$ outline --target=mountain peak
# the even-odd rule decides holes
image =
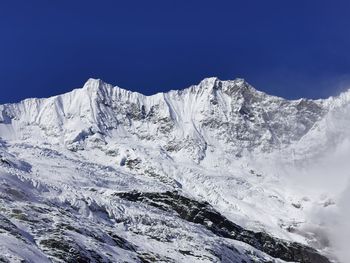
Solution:
[[[255,90],[253,87],[242,78],[238,78],[231,80],[221,80],[217,77],[207,77],[209,78],[204,78],[198,85],[198,87],[208,89],[220,89],[224,91],[228,91],[230,94],[234,90],[244,89]]]
[[[213,86],[216,82],[221,81],[216,77],[207,77],[200,81],[199,86]]]
[[[83,89],[100,89],[103,85],[107,85],[107,83],[106,83],[100,79],[90,78],[85,82],[85,83],[83,87]]]
[[[238,86],[241,86],[245,84],[250,85],[244,80],[246,79],[241,78],[237,78],[230,80],[222,80],[217,77],[208,77],[206,78],[205,78],[201,81],[200,81],[199,85],[201,86],[205,85],[212,86],[218,83],[222,82],[226,82],[233,83]]]

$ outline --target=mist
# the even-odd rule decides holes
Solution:
[[[338,167],[332,160],[327,164],[332,166],[320,173],[321,169],[317,169],[320,182],[318,186],[324,185],[324,187],[318,189],[320,190],[319,203],[314,205],[310,212],[310,220],[313,224],[320,227],[313,230],[322,245],[329,246],[331,254],[335,255],[338,260],[342,263],[346,263],[350,262],[350,252],[349,248],[350,240],[350,206],[349,202],[350,198],[350,187],[349,180],[344,177],[349,174],[350,168],[349,162],[345,163],[340,162]],[[315,174],[311,174],[312,178]],[[329,187],[325,187],[328,183]],[[327,165],[324,164],[323,167]]]
[[[328,224],[326,223],[330,232],[329,233],[331,242],[334,247],[339,258],[343,263],[350,262],[350,252],[349,248],[350,240],[350,206],[349,202],[350,198],[350,187],[349,185],[339,198],[337,211],[335,211],[334,217],[330,218],[326,216]],[[334,222],[332,222],[332,218],[334,218]],[[329,225],[331,221],[332,225]]]
[[[333,255],[342,263],[346,263],[350,262],[350,252],[349,248],[350,240],[350,145],[350,139],[344,139],[340,144],[326,152],[321,158],[313,160],[309,165],[297,168],[294,170],[292,178],[294,184],[306,194],[313,197],[314,203],[311,209],[307,212],[311,225],[319,227],[310,229],[307,224],[303,230],[313,232],[318,239],[320,248]]]

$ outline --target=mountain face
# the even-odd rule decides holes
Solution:
[[[258,91],[242,79],[223,81],[216,78],[207,78],[198,84],[185,89],[147,96],[109,85],[99,80],[89,79],[83,87],[65,94],[45,99],[28,99],[19,103],[0,105],[0,244],[1,250],[0,261],[7,262],[313,262],[318,263],[342,260],[331,228],[314,213],[336,217],[348,179],[346,158],[350,152],[350,92],[324,100],[287,100]]]
[[[108,85],[99,80],[90,79],[83,88],[63,95],[45,99],[29,99],[17,104],[3,105],[1,109],[2,114],[1,123],[15,123],[25,132],[19,132],[16,128],[14,136],[23,139],[32,134],[28,130],[38,129],[41,139],[50,138],[54,143],[65,144],[73,150],[85,149],[87,143],[86,139],[99,139],[104,143],[111,137],[120,137],[125,136],[144,141],[158,140],[158,145],[171,152],[185,152],[194,160],[199,163],[206,155],[208,151],[212,151],[220,147],[214,147],[217,143],[225,145],[227,150],[240,156],[243,150],[258,152],[267,152],[298,140],[309,131],[316,121],[322,117],[326,111],[321,102],[304,100],[290,101],[270,96],[256,90],[243,80],[221,81],[215,78],[204,79],[198,86],[193,86],[184,90],[161,93],[151,96],[146,96]]]

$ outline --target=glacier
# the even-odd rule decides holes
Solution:
[[[308,99],[288,100],[258,91],[243,79],[224,81],[214,77],[204,79],[198,84],[182,90],[174,90],[149,96],[110,85],[98,79],[89,79],[83,87],[61,95],[40,99],[32,98],[16,103],[0,105],[0,262],[319,262],[346,262],[346,244],[350,226],[345,223],[349,177],[350,131],[350,91],[326,99],[312,100]]]

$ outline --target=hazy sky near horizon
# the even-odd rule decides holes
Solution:
[[[319,98],[336,95],[350,86],[350,30],[350,1],[299,0],[291,1],[270,0],[214,1],[201,0],[173,1],[156,0],[148,1],[89,1],[48,1],[44,0],[22,1],[1,1],[0,8],[0,103],[15,102],[28,97],[46,97],[62,93],[81,86],[89,77],[100,78],[109,83],[149,95],[161,91],[184,88],[197,83],[205,77],[216,76],[222,79],[244,78],[259,90],[288,98]]]

